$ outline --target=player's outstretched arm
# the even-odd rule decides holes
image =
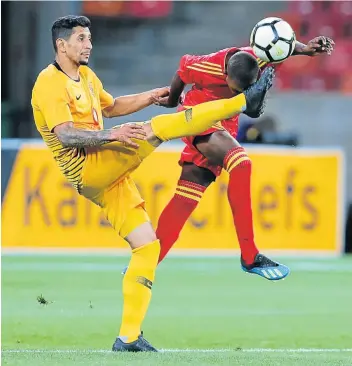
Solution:
[[[168,96],[169,92],[169,87],[163,87],[137,94],[129,95],[118,97],[114,99],[114,103],[110,106],[105,108],[102,112],[105,117],[109,118],[127,115],[136,112],[149,106],[153,103],[155,97],[163,97]]]
[[[120,127],[112,129],[95,131],[78,129],[74,127],[73,122],[67,122],[56,126],[53,130],[61,143],[65,147],[79,147],[79,148],[100,146],[112,142],[117,141],[122,143],[129,147],[136,148],[140,146],[131,140],[133,138],[143,140],[146,138],[146,134],[142,126],[138,124],[125,124]]]
[[[156,105],[162,106],[168,108],[173,108],[178,106],[182,94],[185,86],[185,84],[177,72],[176,72],[172,80],[170,88],[169,95],[167,96],[162,97],[155,95],[153,95],[153,103]]]
[[[294,50],[292,54],[293,56],[296,55],[317,56],[322,54],[326,54],[331,55],[333,48],[335,44],[333,40],[327,37],[321,36],[319,36],[314,38],[307,43],[307,45],[298,41],[296,41],[295,49]]]

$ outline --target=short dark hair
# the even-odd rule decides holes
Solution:
[[[53,23],[51,31],[52,31],[52,37],[53,47],[57,53],[56,39],[62,38],[66,40],[70,37],[72,33],[72,29],[79,26],[84,27],[90,28],[91,24],[90,20],[86,16],[67,15],[69,16],[60,17]]]
[[[259,68],[258,63],[255,57],[249,53],[244,51],[240,51],[232,55],[228,62],[227,67],[227,74],[230,79],[234,80],[241,89],[245,89],[249,87],[258,78],[259,72]]]

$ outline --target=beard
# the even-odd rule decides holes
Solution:
[[[79,65],[87,66],[89,62],[90,61],[80,60],[79,63]]]

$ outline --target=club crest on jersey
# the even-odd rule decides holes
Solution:
[[[94,122],[97,124],[99,124],[99,120],[97,110],[96,112],[95,108],[92,108],[92,113]]]

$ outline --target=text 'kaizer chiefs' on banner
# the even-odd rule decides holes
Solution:
[[[340,150],[322,150],[318,149],[247,147],[253,165],[252,194],[252,206],[255,225],[255,235],[258,245],[262,251],[273,250],[292,252],[319,252],[338,253],[342,251],[343,233],[344,173],[343,155]],[[50,153],[43,145],[29,146],[24,145],[17,153],[4,191],[2,205],[2,248],[85,248],[89,249],[122,248],[127,247],[126,243],[116,235],[101,213],[100,209],[76,193],[60,172],[53,160]],[[174,251],[178,249],[225,250],[238,250],[238,244],[229,205],[227,201],[227,173],[223,172],[214,184],[207,189],[199,205],[189,220],[181,234]],[[132,175],[146,202],[146,206],[155,227],[159,215],[174,193],[180,173],[178,162],[180,149],[159,149],[149,157]]]

